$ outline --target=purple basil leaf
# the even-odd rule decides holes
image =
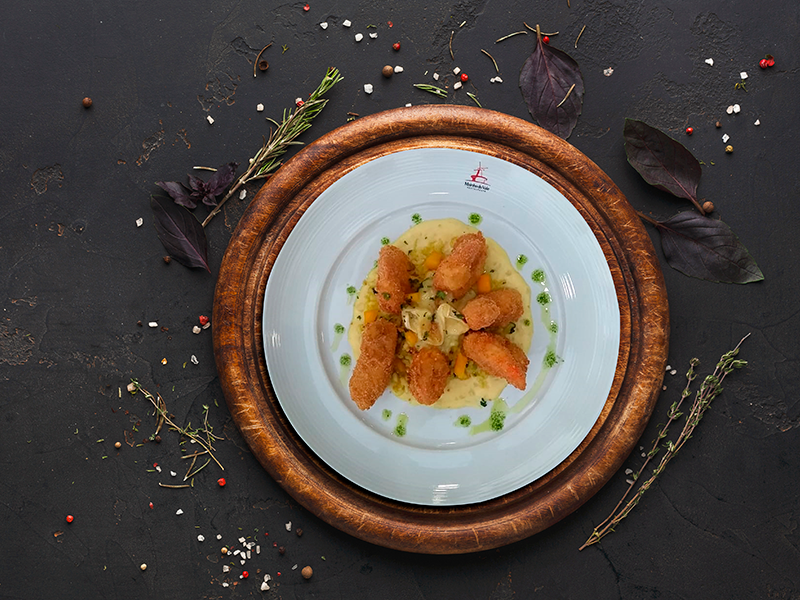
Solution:
[[[209,179],[205,184],[206,192],[212,199],[222,193],[232,182],[235,176],[238,163],[231,162],[220,167]],[[216,205],[215,200],[213,205]]]
[[[628,162],[632,165],[649,184],[697,204],[697,189],[701,175],[701,166],[695,157],[681,144],[657,129],[652,127],[641,121],[626,118],[623,135]]]
[[[191,174],[188,175],[189,183],[189,188],[195,192],[203,194],[206,188],[206,184],[203,180]]]
[[[176,203],[191,209],[196,208],[197,202],[192,199],[187,189],[181,184],[177,182],[170,182],[163,181],[154,183],[165,190]]]
[[[202,267],[209,271],[207,242],[204,229],[199,221],[188,211],[162,197],[151,196],[151,207],[154,217],[154,223],[158,236],[167,252],[180,263],[188,267]]]
[[[657,227],[660,231],[662,247],[666,260],[671,267],[687,275],[701,279],[715,282],[744,284],[764,280],[763,273],[749,253],[729,227],[721,221],[700,215],[694,211],[684,211],[666,221],[657,223]]]
[[[539,37],[533,52],[522,67],[520,74],[519,85],[531,115],[535,118],[541,127],[565,139],[569,137],[576,124],[582,109],[582,101],[584,93],[583,79],[577,62],[564,52],[543,43]]]

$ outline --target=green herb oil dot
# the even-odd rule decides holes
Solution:
[[[334,326],[334,331],[336,334],[340,334],[344,333],[345,329],[343,325],[337,322]]]
[[[422,218],[421,217],[418,213],[414,213],[411,218],[412,222],[417,225],[421,223],[422,222]]]
[[[471,213],[468,218],[470,223],[474,225],[479,225],[482,221],[482,217],[480,214],[476,213]]]
[[[551,302],[551,297],[549,293],[545,292],[540,292],[542,293],[538,294],[536,299],[539,304],[543,306],[545,306]]]
[[[405,413],[401,413],[398,417],[397,425],[394,430],[394,434],[399,437],[405,436],[407,432],[407,427],[408,417]]]
[[[340,360],[340,365],[344,367],[346,367],[350,366],[352,360],[350,355],[345,353],[341,355]]]
[[[526,318],[523,322],[525,326],[529,326],[531,325],[531,321],[530,320]]]
[[[525,265],[528,261],[528,257],[523,254],[521,254],[517,256],[516,263],[518,267],[519,268],[520,268]]]
[[[388,409],[384,409],[382,412],[382,418],[384,421],[388,421],[391,417],[392,413],[392,411]]]
[[[357,290],[353,285],[347,287],[347,294],[352,296],[352,295],[356,294]]]
[[[385,246],[386,245],[388,245],[390,241],[388,237],[382,237],[381,240],[381,244]]]
[[[499,431],[503,429],[506,416],[506,413],[503,411],[493,407],[490,413],[490,426],[493,431]]]
[[[463,415],[457,418],[456,425],[460,427],[469,427],[471,424],[471,418],[467,415]]]
[[[545,275],[544,271],[540,269],[535,269],[532,274],[531,277],[533,281],[539,283],[543,283],[545,280]]]
[[[555,366],[559,361],[559,359],[555,352],[551,350],[548,350],[545,355],[543,360],[543,364],[548,368]]]
[[[559,328],[558,324],[554,321],[551,321],[548,327],[549,331],[554,334],[558,333]]]

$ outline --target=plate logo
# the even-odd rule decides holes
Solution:
[[[479,163],[474,173],[467,178],[463,184],[470,189],[485,192],[489,191],[490,187],[485,173],[488,169],[488,167],[483,167],[480,162]]]

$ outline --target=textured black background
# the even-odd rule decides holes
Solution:
[[[478,1],[387,4],[317,1],[287,3],[219,0],[178,3],[161,1],[81,2],[8,4],[0,26],[0,286],[0,598],[256,598],[262,573],[269,572],[279,583],[267,598],[438,598],[800,598],[798,338],[800,277],[795,239],[798,220],[798,2],[664,0]],[[614,505],[625,485],[621,472],[579,511],[538,536],[495,551],[459,557],[428,557],[390,551],[349,538],[306,512],[270,479],[246,449],[227,412],[213,361],[211,332],[190,333],[200,314],[211,315],[216,271],[245,203],[234,199],[208,229],[213,274],[164,264],[147,203],[156,180],[183,179],[193,166],[246,161],[268,130],[266,121],[315,88],[328,64],[339,67],[346,79],[330,93],[331,102],[303,139],[307,142],[345,123],[348,111],[364,115],[404,105],[441,102],[411,86],[462,67],[483,106],[530,120],[516,82],[534,38],[520,35],[496,45],[493,40],[523,28],[523,21],[561,32],[551,42],[580,63],[587,87],[582,117],[569,140],[608,173],[637,208],[664,218],[690,206],[648,186],[625,161],[621,135],[624,117],[640,118],[680,139],[705,164],[700,191],[751,251],[767,280],[742,287],[693,280],[664,266],[672,319],[670,362],[682,374],[693,355],[708,369],[747,332],[753,333],[741,352],[751,365],[731,378],[694,437],[627,521],[600,545],[578,553],[577,548]],[[163,394],[178,422],[197,424],[203,404],[210,405],[210,422],[228,438],[217,445],[229,485],[218,488],[219,469],[208,467],[189,491],[158,488],[170,469],[183,473],[177,434],[165,431],[161,445],[112,447],[138,424],[137,440],[151,434],[153,421],[144,398],[123,391],[131,376]],[[218,548],[244,534],[260,538],[263,553],[248,563],[251,579],[223,578]],[[680,376],[670,377],[641,444],[647,444],[682,385]],[[254,54],[270,40],[268,73],[252,78]],[[505,83],[488,84],[495,71],[481,47],[497,58]],[[386,81],[379,73],[383,64],[401,64],[406,71]],[[769,52],[778,59],[775,68],[760,70],[757,61]],[[747,91],[733,89],[741,70],[748,72]],[[288,520],[305,530],[301,539],[283,528]],[[735,153],[725,154],[721,134],[729,133]],[[313,565],[314,578],[304,582],[298,569]],[[461,89],[449,101],[472,104]],[[737,116],[724,113],[735,101],[743,108]],[[642,459],[634,452],[626,466],[636,469]],[[95,101],[90,111],[80,105],[87,94]],[[155,461],[165,468],[162,474],[147,472]],[[363,83],[374,83],[375,93],[364,95]],[[447,47],[452,30],[455,62]],[[287,548],[280,558],[271,541]],[[149,320],[170,331],[147,328]]]

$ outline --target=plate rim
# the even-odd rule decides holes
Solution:
[[[617,471],[640,437],[660,391],[668,352],[669,314],[664,279],[649,236],[619,188],[595,164],[567,142],[526,121],[494,111],[463,106],[433,105],[396,109],[365,117],[324,135],[287,162],[259,192],[245,212],[227,248],[218,279],[214,305],[214,351],[223,391],[234,421],[261,464],[295,500],[326,522],[360,539],[390,548],[433,554],[465,553],[492,548],[523,539],[552,525],[581,506]],[[620,359],[609,399],[591,433],[560,466],[530,485],[494,500],[461,507],[423,507],[390,501],[360,489],[334,473],[307,448],[290,427],[270,393],[260,336],[260,308],[269,264],[303,211],[303,203],[312,203],[314,190],[373,156],[418,144],[466,148],[507,154],[510,160],[538,173],[574,203],[597,236],[602,231],[601,247],[617,260],[620,271],[614,277],[621,310],[629,320],[629,338],[620,340]]]

